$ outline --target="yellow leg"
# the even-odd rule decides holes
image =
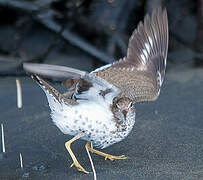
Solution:
[[[91,145],[91,143],[89,142],[87,142],[86,147],[90,152],[95,153],[99,155],[104,157],[106,161],[108,159],[112,161],[115,160],[120,159],[124,159],[128,158],[124,155],[119,156],[115,156],[102,152],[92,148]]]
[[[65,143],[65,146],[69,153],[73,161],[72,165],[69,167],[71,167],[75,166],[77,169],[77,170],[85,173],[88,174],[89,172],[84,169],[79,163],[71,149],[71,144],[75,141],[83,136],[83,134],[79,134],[77,135],[73,138]]]

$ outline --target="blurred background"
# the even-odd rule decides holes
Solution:
[[[113,61],[123,57],[126,53],[129,38],[139,22],[143,20],[145,15],[152,12],[152,10],[158,7],[166,7],[168,12],[170,36],[169,47],[168,68],[185,63],[189,63],[191,67],[200,67],[203,63],[203,0],[197,0],[193,1],[189,0],[130,0],[102,0],[100,1],[94,0],[11,0],[0,0],[0,76],[13,76],[26,75],[22,68],[22,62],[30,62],[54,64],[64,65],[79,68],[85,70],[91,70],[99,66]]]

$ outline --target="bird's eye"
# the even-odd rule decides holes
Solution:
[[[117,103],[116,106],[119,110],[120,108],[120,107]]]
[[[133,107],[135,105],[131,102],[128,106],[128,109]]]

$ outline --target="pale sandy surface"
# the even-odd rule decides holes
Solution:
[[[160,98],[155,102],[151,103],[137,104],[137,115],[136,124],[131,134],[122,142],[105,149],[105,151],[116,155],[126,154],[129,158],[128,159],[115,161],[105,161],[100,157],[96,155],[92,155],[97,173],[98,180],[112,180],[127,179],[160,180],[177,180],[181,179],[188,180],[199,180],[203,179],[203,69],[195,69],[182,65],[182,66],[174,68],[167,72],[167,77],[161,92]],[[0,157],[0,180],[15,179],[57,180],[74,180],[78,179],[85,180],[93,179],[92,172],[88,175],[80,173],[74,168],[69,168],[72,161],[65,149],[64,142],[72,137],[62,134],[53,124],[49,116],[49,110],[45,96],[42,90],[29,78],[20,78],[22,84],[23,98],[23,108],[19,110],[16,105],[16,86],[14,77],[0,78],[0,122],[4,124],[6,140],[6,148],[7,152],[6,157]],[[88,170],[91,171],[91,167],[84,147],[85,142],[79,140],[73,144],[72,148],[81,164]],[[25,167],[24,171],[20,171],[19,165],[19,153],[22,153]],[[28,178],[22,176],[27,174]]]

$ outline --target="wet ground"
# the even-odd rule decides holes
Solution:
[[[178,67],[172,68],[168,71],[159,99],[155,102],[136,104],[137,114],[136,123],[132,133],[125,140],[106,149],[103,151],[116,155],[125,154],[129,158],[125,160],[107,161],[93,153],[92,156],[95,166],[98,180],[110,179],[115,180],[123,179],[128,180],[140,179],[147,180],[177,180],[181,179],[188,180],[196,180],[203,179],[203,69],[195,69],[188,65],[179,65]],[[51,180],[80,180],[93,179],[93,172],[87,175],[79,172],[74,168],[69,168],[72,162],[71,158],[65,149],[64,144],[72,136],[63,135],[52,122],[49,115],[50,112],[44,92],[28,77],[24,77],[20,78],[23,94],[23,109],[18,109],[16,105],[16,90],[15,77],[8,77],[4,78],[0,78],[0,122],[4,124],[6,145],[6,154],[0,154],[0,180],[22,179]],[[86,142],[79,140],[71,146],[81,164],[87,170],[92,172],[89,160],[84,146]],[[24,169],[20,170],[19,153],[22,153],[23,159]]]

